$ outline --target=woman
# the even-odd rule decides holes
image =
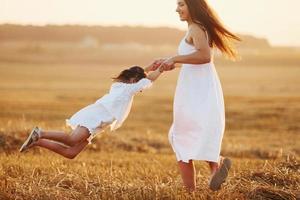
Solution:
[[[181,21],[186,21],[188,25],[188,30],[181,42],[178,49],[178,55],[165,59],[156,60],[154,69],[161,65],[167,71],[175,68],[175,64],[182,64],[180,73],[177,84],[174,101],[174,110],[173,123],[169,132],[169,140],[177,158],[179,167],[184,184],[188,190],[194,191],[196,183],[195,170],[193,160],[203,160],[208,163],[211,171],[211,176],[209,186],[212,190],[218,190],[227,177],[231,163],[230,159],[221,157],[220,154],[221,144],[225,127],[225,115],[223,94],[219,78],[212,60],[213,48],[216,48],[226,55],[231,58],[235,58],[236,54],[228,42],[241,39],[226,29],[219,20],[214,12],[208,5],[205,0],[178,0],[176,12],[178,12]]]

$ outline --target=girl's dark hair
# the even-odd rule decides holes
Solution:
[[[208,4],[206,0],[185,0],[189,10],[192,21],[205,29],[208,33],[210,40],[210,45],[219,49],[219,50],[230,58],[235,59],[237,56],[235,49],[231,46],[232,41],[241,41],[241,40],[238,36],[231,32],[226,28],[225,27],[217,16],[217,15],[213,10]]]
[[[130,81],[133,77],[134,78],[134,82],[137,82],[143,78],[146,78],[146,73],[145,75],[144,69],[138,66],[134,66],[122,71],[118,76],[113,78],[113,79],[115,82],[119,82],[130,83]]]

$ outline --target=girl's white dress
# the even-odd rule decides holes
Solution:
[[[220,81],[212,60],[210,63],[202,64],[183,64],[179,76],[174,99],[173,118],[173,123],[169,132],[169,140],[178,161],[189,162],[189,160],[203,160],[207,161],[218,162],[219,158],[222,140],[225,127],[225,115],[223,94]],[[184,36],[178,48],[179,55],[184,55],[192,53],[196,50],[194,46],[187,43]]]
[[[70,119],[66,119],[66,124],[74,130],[77,126],[82,126],[86,127],[89,131],[91,135],[88,140],[91,144],[91,140],[99,133],[103,131],[105,127],[110,126],[111,131],[113,131],[120,127],[127,117],[129,113],[131,108],[134,95],[143,90],[144,89],[148,88],[152,85],[152,81],[146,78],[143,78],[136,83],[126,84],[128,83],[117,82],[113,83],[108,94],[105,95],[94,103],[83,108],[73,115]]]

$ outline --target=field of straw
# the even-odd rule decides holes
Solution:
[[[1,61],[0,69],[0,199],[60,199],[228,199],[264,199],[287,200],[300,198],[300,133],[300,66],[258,66],[218,65],[217,69],[224,89],[226,112],[226,129],[223,140],[222,155],[233,159],[233,166],[228,179],[220,191],[213,192],[208,189],[209,168],[204,161],[196,161],[197,177],[197,191],[191,195],[184,191],[175,158],[167,138],[168,130],[172,122],[172,104],[178,70],[163,74],[151,89],[138,94],[135,98],[132,110],[124,125],[114,133],[106,132],[99,136],[75,159],[69,160],[43,149],[36,148],[22,154],[17,151],[32,128],[37,125],[44,129],[70,131],[64,120],[83,107],[95,101],[108,91],[113,76],[126,66],[89,64],[66,64],[6,62]]]

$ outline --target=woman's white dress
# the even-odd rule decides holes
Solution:
[[[203,160],[207,161],[218,162],[220,153],[222,140],[225,127],[225,114],[223,94],[220,81],[212,60],[210,63],[202,64],[184,64],[182,65],[178,80],[174,99],[173,118],[173,123],[169,132],[169,140],[178,161],[189,162],[189,160]],[[194,46],[186,42],[184,37],[181,42],[178,49],[179,56],[192,53],[196,50]]]

